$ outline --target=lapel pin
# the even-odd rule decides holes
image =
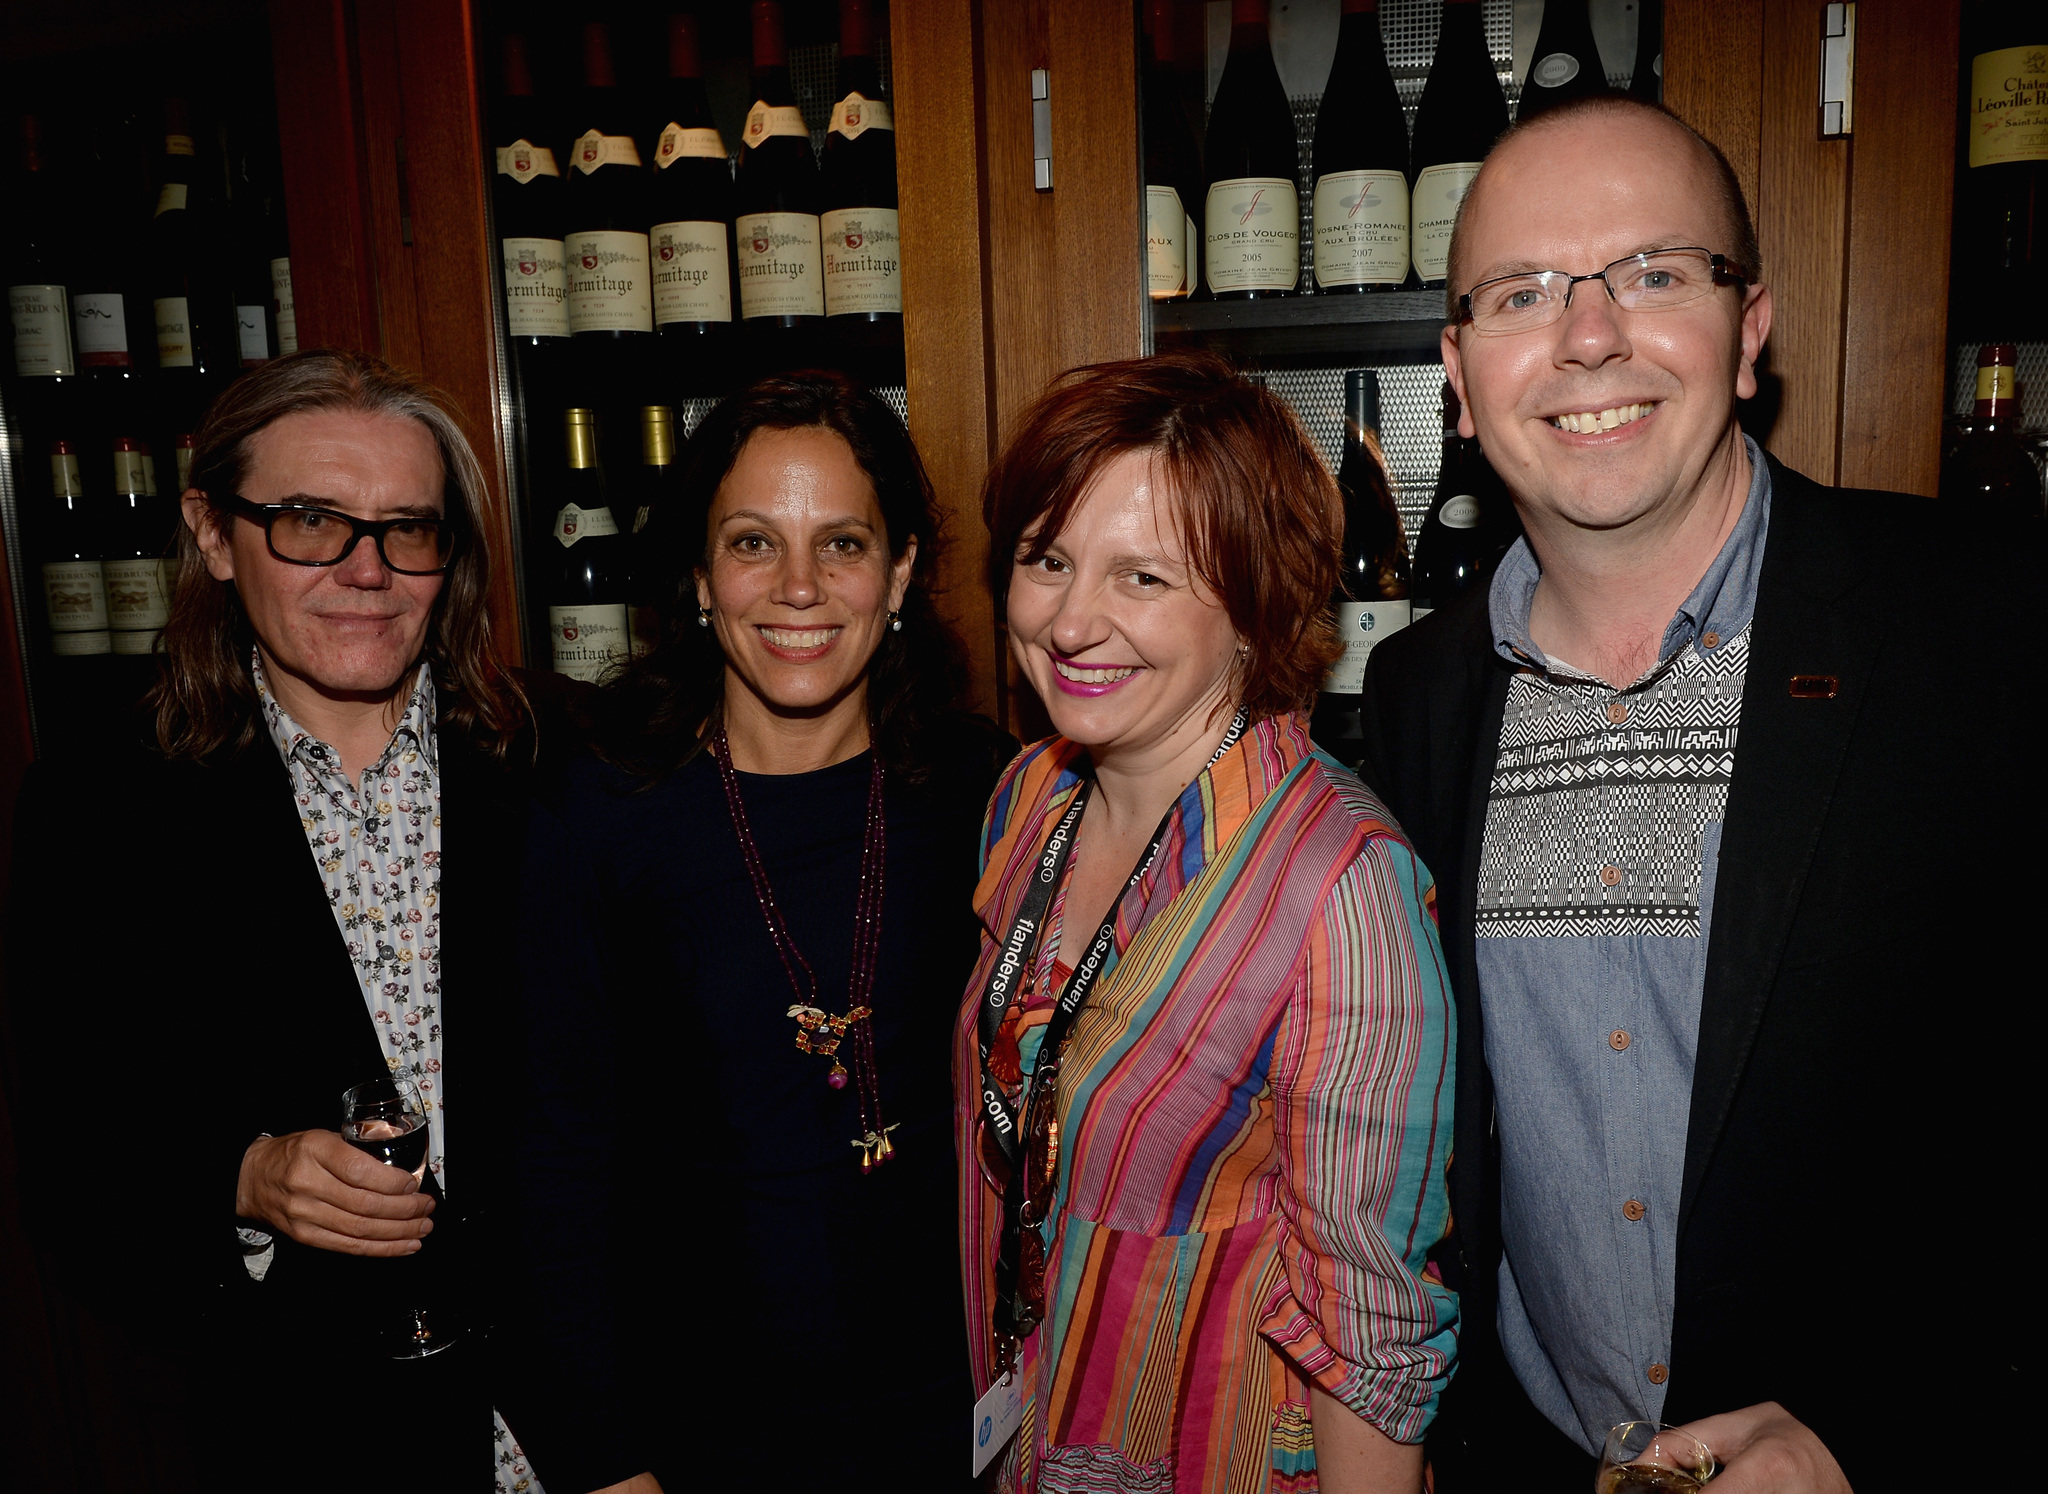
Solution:
[[[1789,681],[1789,693],[1794,699],[1832,699],[1839,694],[1839,679],[1836,675],[1801,674],[1792,676]]]

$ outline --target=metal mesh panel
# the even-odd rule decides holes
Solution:
[[[1381,398],[1381,439],[1389,473],[1411,546],[1428,508],[1436,482],[1441,455],[1441,391],[1443,376],[1440,366],[1408,364],[1377,367]],[[1313,370],[1269,370],[1251,374],[1293,407],[1333,473],[1342,462],[1344,370],[1317,369]]]
[[[838,43],[822,45],[790,48],[787,55],[793,91],[810,132],[814,151],[822,152],[834,104],[838,101]],[[892,97],[892,59],[887,27],[879,28],[877,61],[883,90]]]
[[[721,401],[715,397],[696,397],[681,400],[674,412],[681,439],[688,439],[709,413]],[[876,386],[875,391],[886,401],[899,417],[907,422],[907,393],[904,385]]]

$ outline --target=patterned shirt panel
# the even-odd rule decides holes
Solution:
[[[1657,663],[1622,690],[1544,654],[1528,631],[1540,570],[1523,540],[1497,571],[1490,596],[1498,652],[1518,667],[1508,691],[1490,789],[1474,911],[1486,1062],[1494,1080],[1503,1169],[1499,1329],[1508,1360],[1538,1409],[1590,1452],[1614,1422],[1659,1415],[1669,1374],[1677,1221],[1718,849],[1737,749],[1756,585],[1768,529],[1771,487],[1761,452],[1751,444],[1752,484],[1730,536],[1666,628]]]

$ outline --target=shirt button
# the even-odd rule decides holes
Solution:
[[[1708,631],[1702,637],[1703,646],[1710,650],[1720,646],[1720,635],[1714,631]]]
[[[1632,1222],[1642,1220],[1647,1208],[1637,1199],[1628,1199],[1621,1208],[1625,1218]]]
[[[1669,1373],[1667,1366],[1661,1363],[1653,1363],[1647,1368],[1646,1377],[1653,1385],[1662,1385],[1667,1381]]]
[[[1616,700],[1609,703],[1606,710],[1607,718],[1611,724],[1618,726],[1625,723],[1629,716],[1629,707],[1624,701]]]
[[[1627,1031],[1618,1029],[1611,1033],[1608,1041],[1611,1048],[1616,1052],[1624,1051],[1630,1046],[1631,1038]]]
[[[1622,879],[1621,869],[1613,865],[1606,865],[1601,868],[1599,875],[1601,883],[1605,886],[1611,888],[1617,886]]]

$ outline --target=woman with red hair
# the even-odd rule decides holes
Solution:
[[[985,936],[955,1041],[965,1274],[978,1391],[977,1457],[1017,1418],[997,1482],[1002,1490],[1415,1490],[1421,1483],[1421,1439],[1454,1356],[1455,1301],[1426,1260],[1449,1226],[1444,1174],[1451,1122],[1453,1018],[1427,872],[1373,794],[1308,740],[1305,711],[1339,646],[1325,602],[1336,586],[1342,509],[1333,481],[1284,404],[1209,355],[1172,355],[1074,371],[1032,409],[987,481],[992,583],[1019,667],[1039,693],[1057,733],[1014,760],[990,802],[976,903]]]

